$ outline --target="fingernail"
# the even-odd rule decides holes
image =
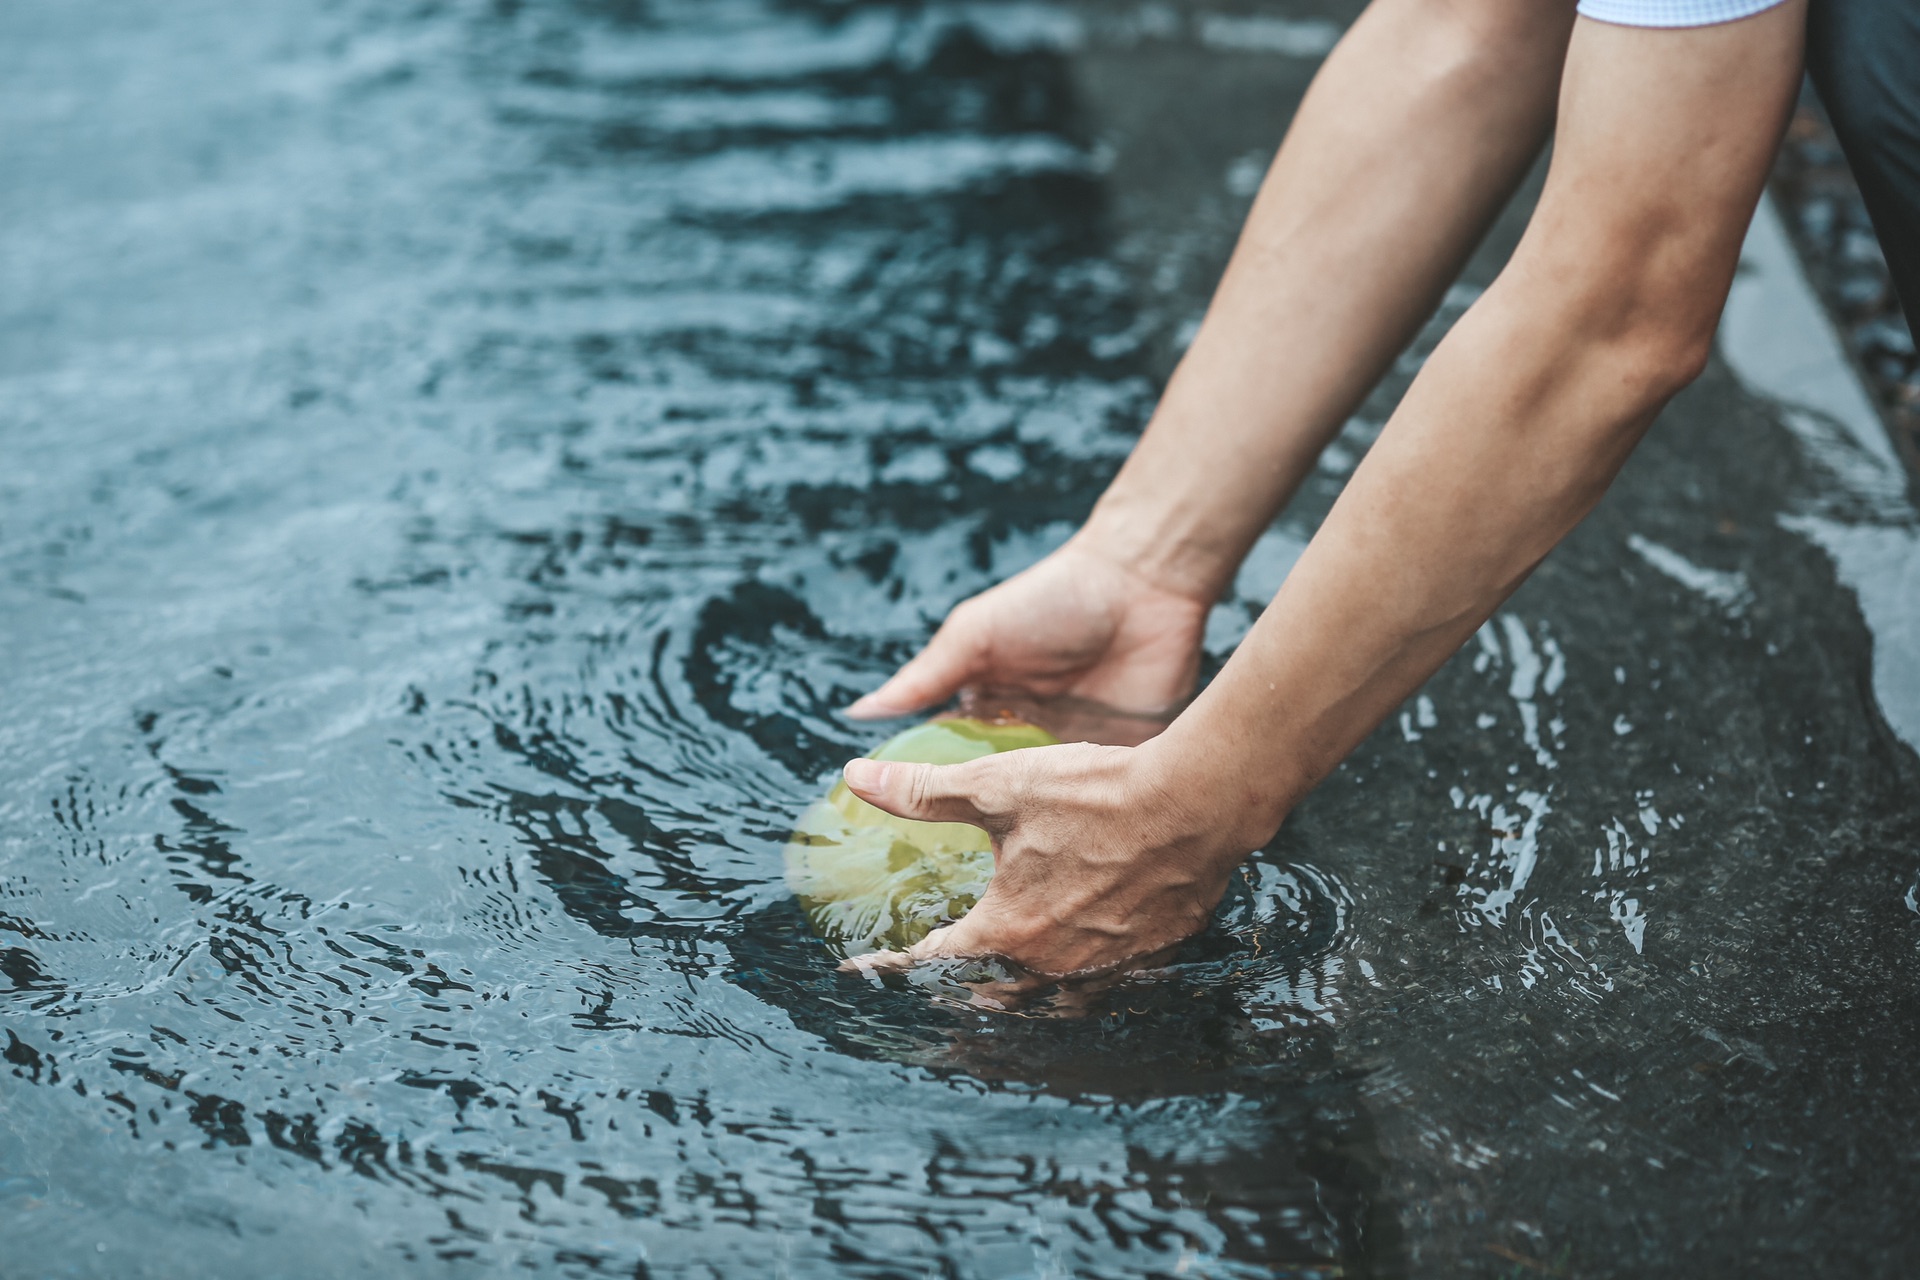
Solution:
[[[903,710],[883,700],[876,691],[858,699],[844,710],[847,715],[857,718],[892,718],[906,714]]]
[[[886,765],[864,757],[847,762],[843,769],[843,775],[849,785],[856,790],[876,792],[882,788],[886,773]]]

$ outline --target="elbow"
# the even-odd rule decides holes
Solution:
[[[1636,317],[1606,342],[1605,361],[1633,416],[1651,416],[1704,373],[1712,354],[1714,325],[1691,322],[1671,311],[1657,311]]]
[[[1638,253],[1618,256],[1601,255],[1573,269],[1540,273],[1535,279],[1551,293],[1544,308],[1563,348],[1577,353],[1575,367],[1584,366],[1588,385],[1626,419],[1647,419],[1701,375],[1708,365],[1731,273],[1673,270],[1670,255]]]
[[[1523,309],[1544,320],[1534,332],[1574,358],[1591,380],[1588,384],[1630,417],[1648,417],[1701,375],[1710,361],[1716,331],[1738,258],[1739,234],[1674,200],[1623,200],[1613,207],[1584,198],[1577,205],[1564,198],[1544,202],[1508,269]]]

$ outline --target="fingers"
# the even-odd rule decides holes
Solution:
[[[992,947],[983,947],[967,935],[967,924],[978,917],[984,903],[957,922],[932,931],[909,950],[877,952],[848,958],[837,967],[844,973],[857,973],[874,986],[884,986],[887,975],[902,974],[921,966],[932,966],[932,987],[935,993],[949,999],[963,992],[967,1004],[1002,1012],[1017,1010],[1035,995],[1049,994],[1051,1013],[1075,1016],[1085,1011],[1090,995],[1062,990],[1056,980],[1010,961]],[[989,957],[995,962],[983,967],[968,965],[956,969],[953,963],[975,961]],[[1098,983],[1094,991],[1111,983]]]
[[[846,957],[837,967],[840,972],[858,972],[876,982],[882,973],[905,971],[920,962],[961,954],[948,945],[955,926],[947,925],[933,930],[908,950],[884,950]]]
[[[978,672],[980,648],[975,635],[958,610],[935,635],[931,642],[878,689],[860,698],[847,708],[846,714],[855,719],[882,719],[898,717],[948,700]]]
[[[912,820],[936,822],[961,822],[989,829],[988,815],[979,802],[976,788],[982,771],[972,764],[939,766],[925,764],[879,761],[862,758],[846,763],[842,776],[856,796],[893,815]]]
[[[845,973],[859,973],[878,985],[881,973],[901,971],[911,967],[915,959],[910,953],[897,951],[880,951],[847,957],[837,967],[837,971]]]

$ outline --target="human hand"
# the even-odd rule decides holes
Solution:
[[[846,783],[862,799],[902,818],[938,822],[964,822],[984,828],[994,840],[995,871],[986,892],[961,920],[931,933],[909,951],[855,958],[845,968],[899,967],[938,957],[998,956],[1033,974],[1048,978],[1086,976],[1150,963],[1205,925],[1235,865],[1269,835],[1255,815],[1220,808],[1227,791],[1173,773],[1153,749],[1069,744],[1011,751],[947,767],[858,759],[845,766]]]
[[[1043,697],[1070,696],[1129,711],[1158,712],[1174,706],[1191,693],[1198,672],[1200,648],[1210,602],[1160,586],[1075,539],[1020,574],[956,607],[929,644],[881,687],[848,707],[848,715],[866,720],[898,716],[946,701],[963,687],[1015,688]]]

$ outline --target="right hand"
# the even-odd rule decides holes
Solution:
[[[1017,688],[1041,698],[1069,695],[1128,712],[1159,713],[1174,708],[1191,693],[1198,674],[1202,639],[1210,602],[1157,585],[1131,569],[1074,540],[1020,574],[956,607],[928,645],[880,688],[855,702],[846,713],[858,719],[894,718],[944,702],[965,687]]]
[[[842,968],[902,968],[937,958],[1001,957],[1027,972],[997,987],[999,996],[1018,997],[1037,980],[1081,979],[1155,964],[1183,939],[1203,929],[1226,889],[1233,868],[1270,835],[1273,811],[1248,800],[1260,787],[1234,766],[1238,752],[1201,752],[1074,743],[1009,751],[950,766],[860,759],[847,763],[843,777],[855,796],[897,817],[923,822],[971,824],[989,833],[996,867],[984,894],[958,921],[933,931],[906,952],[884,952],[848,961]]]

